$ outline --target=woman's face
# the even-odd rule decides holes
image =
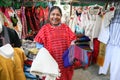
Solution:
[[[61,21],[61,15],[58,9],[53,9],[55,10],[51,11],[50,16],[50,22],[53,26],[57,26]]]

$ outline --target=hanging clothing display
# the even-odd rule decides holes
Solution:
[[[25,7],[23,6],[21,6],[21,8],[16,10],[16,12],[18,16],[20,19],[22,25],[22,29],[21,38],[24,39],[27,37],[28,33],[28,29],[27,22],[25,14]]]
[[[110,75],[110,80],[119,80],[120,79],[120,75],[119,71],[120,69],[119,68],[120,66],[119,61],[120,57],[119,59],[120,54],[119,56],[120,50],[119,52],[120,47],[119,49],[120,41],[120,35],[119,37],[120,31],[120,27],[119,29],[120,23],[119,25],[120,21],[119,23],[120,19],[120,16],[119,18],[120,14],[120,9],[116,9],[114,17],[111,21],[109,28],[110,27],[109,31],[110,29],[110,35],[108,43],[106,48],[106,52],[105,59],[103,67],[101,67],[99,73],[101,73],[106,74],[108,70],[110,64],[110,73],[111,77]]]
[[[116,7],[110,7],[114,9],[110,10],[110,8],[108,12],[105,12],[105,13],[102,18],[102,24],[99,36],[98,35],[98,40],[104,43],[105,44],[107,44],[110,36],[108,35],[110,35],[109,30],[110,21],[111,21],[114,16],[115,8]]]
[[[9,55],[14,57],[10,58],[7,58],[0,53],[0,80],[25,80],[29,75],[29,78],[34,79],[38,79],[36,75],[42,75],[35,72],[44,70],[45,69],[37,70],[35,69],[40,69],[40,67],[44,68],[46,68],[45,67],[38,65],[39,67],[39,68],[35,65],[37,65],[39,61],[38,55],[40,57],[41,54],[37,55],[39,49],[44,51],[48,50],[50,55],[56,60],[54,68],[55,67],[56,67],[58,72],[58,66],[62,75],[61,74],[60,78],[61,79],[57,78],[59,73],[54,75],[53,74],[49,76],[47,75],[46,79],[61,80],[70,80],[72,79],[73,71],[75,68],[75,64],[78,69],[78,66],[86,67],[92,63],[97,64],[99,68],[98,73],[98,74],[102,74],[106,75],[108,71],[109,67],[110,69],[110,80],[120,80],[120,24],[120,2],[116,0],[114,1],[107,1],[109,2],[102,0],[103,1],[91,0],[82,0],[78,1],[70,0],[17,0],[13,0],[8,3],[1,0],[0,5],[1,5],[0,10],[0,21],[2,24],[2,31],[0,34],[0,52],[4,52],[1,47],[5,45],[6,44],[10,44],[13,48],[13,50],[10,50],[15,54]],[[58,26],[54,28],[48,23],[49,21],[49,10],[50,10],[52,6],[58,6],[60,7],[62,11],[61,24]],[[77,40],[73,44],[78,48],[69,47],[71,43],[69,43],[73,40]],[[17,8],[19,5],[19,9],[14,8],[16,4]],[[24,51],[24,52],[20,49],[18,48],[22,47]],[[50,72],[50,67],[46,66],[49,71]],[[48,61],[47,65],[52,62]],[[32,62],[35,58],[36,62]],[[23,73],[23,69],[26,69],[24,70],[25,76]],[[36,59],[36,55],[38,60],[38,62]],[[39,36],[35,35],[38,33]],[[64,58],[66,60],[63,60],[63,56]],[[30,72],[30,67],[32,71]],[[7,4],[4,5],[4,3],[7,3]],[[78,59],[79,63],[77,64]],[[76,61],[76,63],[74,64],[73,63]],[[41,31],[39,34],[39,30]],[[46,58],[46,60],[48,59],[50,58]],[[51,70],[53,70],[52,66]],[[72,34],[75,33],[76,35]],[[69,35],[69,37],[65,37],[68,36]],[[101,4],[103,5],[98,5]],[[47,40],[48,42],[45,41]],[[31,67],[32,64],[32,69]]]

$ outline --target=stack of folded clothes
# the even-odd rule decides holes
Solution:
[[[89,43],[90,41],[89,37],[88,37],[84,35],[82,36],[75,41],[75,44],[81,48],[87,50],[91,50],[90,47]]]
[[[90,47],[90,41],[89,37],[88,37],[84,35],[80,36],[82,35],[80,35],[75,42],[75,44],[81,48],[82,49],[84,50],[82,51],[87,51],[87,59],[88,57],[87,62],[89,62],[85,65],[83,66],[81,64],[77,59],[76,62],[74,63],[75,67],[76,68],[82,67],[81,66],[85,68],[86,68],[91,64],[92,58],[92,54],[93,52],[91,48]],[[84,53],[84,55],[85,55],[85,54]]]

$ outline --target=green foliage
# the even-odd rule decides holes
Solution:
[[[0,0],[0,6],[4,7],[8,7],[12,5],[13,1],[14,0]]]

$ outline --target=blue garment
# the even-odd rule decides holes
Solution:
[[[40,49],[41,47],[42,49],[43,45],[37,42],[36,43],[36,48]]]
[[[84,29],[80,27],[77,25],[75,25],[75,30],[76,34],[84,34]]]
[[[72,66],[72,65],[69,61],[69,55],[68,57],[69,51],[69,47],[64,53],[62,59],[63,57],[64,62],[64,66],[67,67]]]
[[[88,59],[89,61],[88,57],[87,53],[88,55],[88,51],[86,50],[84,50],[84,61],[85,65],[88,64]]]
[[[24,71],[26,78],[33,79],[31,80],[36,80],[36,76],[35,76],[31,74],[30,73],[30,66],[24,65]]]
[[[28,72],[24,72],[27,79],[28,78],[34,80],[38,79],[37,78],[37,77],[33,75]]]
[[[24,65],[24,72],[30,72],[30,68],[31,66]]]
[[[79,40],[81,43],[82,41],[84,42],[87,41],[85,42],[90,41],[89,37],[85,36],[84,36],[82,36]]]

